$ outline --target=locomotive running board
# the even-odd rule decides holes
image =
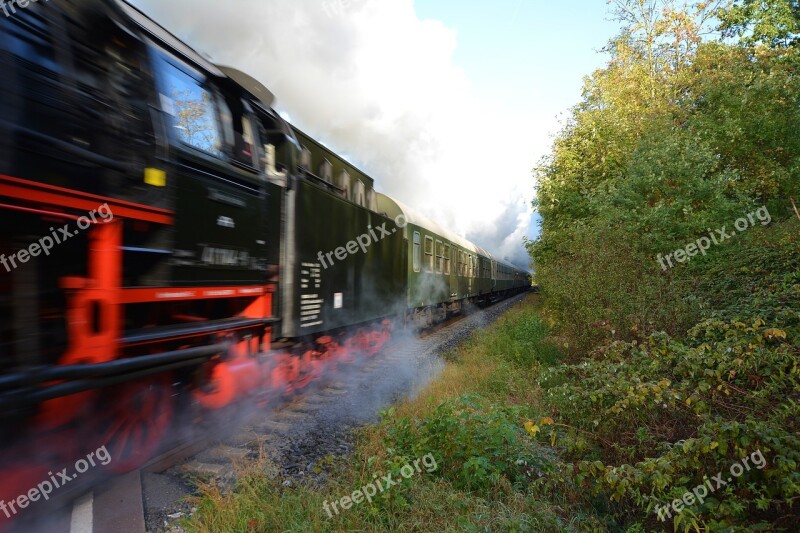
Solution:
[[[141,356],[102,363],[38,368],[6,375],[0,377],[0,389],[5,391],[0,397],[0,410],[5,417],[10,409],[36,405],[46,401],[91,390],[103,388],[173,370],[201,364],[218,354],[227,352],[230,347],[228,342],[213,345],[191,348],[158,354]]]
[[[276,318],[260,318],[258,319],[226,319],[195,324],[176,326],[167,326],[129,332],[120,340],[120,344],[125,347],[136,345],[155,343],[164,340],[180,339],[210,334],[221,331],[235,331],[245,329],[251,329],[276,323],[280,320]]]
[[[31,181],[4,175],[0,175],[0,196],[15,199],[26,205],[65,207],[87,212],[104,204],[108,204],[115,217],[126,219],[145,221],[165,225],[172,225],[174,221],[174,215],[171,211],[135,203],[124,200],[101,196],[38,182]]]

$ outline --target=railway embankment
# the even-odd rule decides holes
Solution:
[[[382,411],[380,421],[357,430],[352,453],[319,461],[315,475],[289,483],[275,472],[275,465],[268,460],[250,464],[240,472],[239,482],[229,491],[210,484],[204,487],[193,514],[182,526],[189,531],[352,531],[413,530],[436,531],[467,524],[492,528],[535,520],[521,489],[544,474],[542,457],[556,458],[552,451],[535,440],[527,423],[543,401],[536,377],[542,368],[558,364],[561,352],[547,340],[548,330],[538,312],[539,295],[530,294],[513,299],[514,306],[506,312],[504,303],[481,312],[480,322],[438,347],[445,364],[438,376],[411,397],[400,401]]]
[[[203,508],[218,514],[213,504],[208,508],[208,496],[225,494],[241,504],[240,495],[244,483],[254,479],[280,489],[280,497],[337,486],[343,468],[360,448],[360,436],[364,427],[380,422],[380,412],[405,399],[416,398],[446,369],[445,357],[470,341],[471,337],[502,317],[525,297],[520,295],[482,309],[473,309],[469,314],[456,316],[418,335],[397,331],[394,339],[382,351],[363,363],[342,368],[324,384],[304,390],[287,403],[278,403],[267,409],[254,407],[242,423],[226,425],[201,453],[166,468],[151,469],[143,473],[143,488],[148,531],[182,531],[186,516],[194,516],[190,530],[246,531],[254,523],[249,512],[229,514],[222,510],[220,522],[206,523]],[[277,503],[252,501],[253,505],[274,507]],[[277,522],[268,521],[261,526],[268,532]],[[300,521],[298,529],[314,527]],[[207,497],[198,502],[196,497],[199,493]],[[419,468],[425,468],[420,457]]]

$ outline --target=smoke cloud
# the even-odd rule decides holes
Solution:
[[[227,3],[211,0],[132,0],[135,5],[217,63],[234,66],[258,78],[277,95],[277,107],[291,122],[342,155],[376,179],[376,188],[424,212],[430,218],[473,240],[497,256],[524,267],[529,263],[521,239],[528,234],[531,218],[532,179],[529,171],[537,159],[521,130],[532,127],[474,96],[466,73],[454,63],[453,56],[458,44],[458,32],[439,21],[419,19],[412,0],[243,0]]]

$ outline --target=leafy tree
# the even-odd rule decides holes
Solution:
[[[726,8],[720,10],[718,14],[722,23],[721,28],[726,36],[739,39],[742,43],[748,46],[763,44],[776,48],[796,47],[800,41],[800,2],[796,0],[735,0]]]
[[[680,303],[694,298],[689,272],[663,272],[655,264],[656,256],[676,249],[768,203],[772,214],[779,217],[788,213],[788,197],[800,193],[800,85],[798,51],[784,47],[751,46],[745,38],[735,43],[703,40],[721,21],[728,32],[734,19],[753,29],[763,13],[747,2],[699,2],[687,6],[671,0],[610,0],[615,16],[624,25],[620,34],[604,50],[611,55],[607,65],[585,79],[582,100],[571,111],[548,156],[534,169],[537,191],[536,208],[543,218],[541,238],[527,245],[535,263],[537,282],[549,293],[554,315],[569,324],[575,344],[589,345],[597,339],[585,321],[609,323],[619,333],[645,324],[675,332],[697,312]],[[671,291],[672,310],[654,310],[646,300],[666,292]]]
[[[787,198],[800,192],[800,102],[800,79],[797,75],[799,64],[786,60],[785,54],[778,50],[759,50],[753,54],[750,50],[710,42],[701,48],[695,60],[691,85],[686,94],[686,107],[690,114],[686,126],[708,142],[719,159],[721,169],[734,176],[729,185],[732,192],[740,193],[763,204],[776,199],[785,202]]]

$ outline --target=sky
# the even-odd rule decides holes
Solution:
[[[501,258],[525,268],[530,263],[522,241],[538,236],[538,220],[531,207],[534,192],[533,167],[549,150],[566,112],[580,100],[583,78],[604,65],[607,58],[600,51],[619,30],[604,0],[506,0],[480,1],[434,0],[182,0],[130,0],[135,5],[213,61],[241,69],[263,82],[277,97],[276,108],[294,124],[372,176],[379,191],[395,197]]]

